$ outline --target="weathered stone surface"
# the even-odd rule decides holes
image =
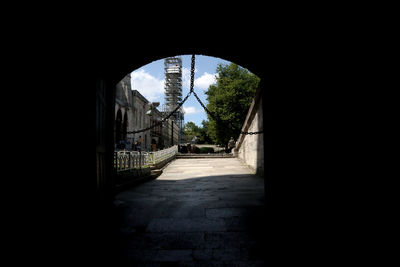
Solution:
[[[132,249],[128,251],[126,251],[127,259],[129,261],[153,261],[153,260],[156,256],[158,252],[157,250],[153,249]]]
[[[262,179],[252,174],[250,169],[234,158],[223,158],[219,159],[181,159],[175,160],[168,165],[161,176],[156,179],[132,188],[117,195],[116,200],[120,210],[121,261],[134,266],[167,266],[262,266],[264,254],[260,253],[262,244],[259,242],[258,221],[262,222],[264,202],[264,187]]]
[[[263,134],[256,134],[254,135],[241,135],[237,143],[235,152],[242,161],[249,166],[252,170],[262,176],[264,172],[264,143]],[[251,132],[257,132],[263,130],[263,117],[262,100],[260,97],[259,102],[255,105],[254,101],[248,112],[246,120],[243,124],[249,127],[245,127],[244,131]]]
[[[209,261],[213,259],[213,253],[212,249],[197,249],[193,251],[193,256],[195,260],[200,261]]]
[[[147,232],[185,232],[218,231],[226,231],[225,221],[221,219],[192,218],[161,218],[159,219],[153,219],[149,224],[147,228]]]
[[[246,247],[252,246],[253,243],[249,236],[246,232],[208,232],[210,233],[205,233],[204,237],[205,243],[206,248],[219,248],[221,249],[226,247],[226,244],[229,244],[229,247],[233,248],[237,248]]]
[[[189,261],[193,260],[192,254],[192,250],[177,250],[170,249],[166,250],[159,250],[155,257],[154,256],[153,261],[166,262],[176,262]]]
[[[209,218],[218,218],[231,217],[242,216],[246,214],[246,208],[208,208],[210,209],[206,209],[206,217]]]
[[[134,248],[135,246],[142,247],[161,249],[194,249],[204,247],[204,233],[188,233],[186,232],[182,233],[170,232],[166,233],[163,232],[159,233],[145,233],[141,236],[137,236],[130,241],[131,248]]]
[[[213,249],[213,259],[219,261],[247,261],[248,259],[248,253],[247,249],[241,248],[222,248],[220,249]]]

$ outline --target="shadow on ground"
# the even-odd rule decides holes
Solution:
[[[267,254],[264,250],[266,224],[263,179],[252,174],[239,174],[235,175],[220,175],[189,178],[178,180],[157,179],[138,185],[118,194],[115,203],[117,207],[118,243],[117,260],[120,266],[263,266]]]

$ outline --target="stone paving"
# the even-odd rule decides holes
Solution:
[[[116,203],[120,212],[120,246],[119,259],[122,266],[264,266],[265,254],[262,246],[265,242],[264,229],[265,218],[264,213],[264,188],[263,179],[255,175],[236,158],[209,159],[177,159],[171,162],[157,179],[145,183],[120,193],[116,197]]]

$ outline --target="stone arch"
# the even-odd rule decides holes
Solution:
[[[60,196],[53,202],[60,205],[59,209],[66,220],[55,220],[52,228],[63,229],[63,236],[66,242],[60,242],[61,248],[70,249],[66,244],[81,237],[82,242],[78,242],[70,254],[69,261],[77,260],[84,256],[84,262],[104,263],[104,258],[113,253],[114,243],[108,241],[113,232],[106,230],[115,221],[107,220],[114,211],[110,207],[114,204],[113,193],[113,151],[115,120],[114,98],[115,84],[119,82],[124,75],[155,60],[170,56],[194,53],[218,57],[234,62],[248,69],[270,85],[274,83],[276,91],[285,91],[286,84],[276,83],[277,77],[282,79],[284,75],[275,75],[278,71],[282,73],[283,65],[289,63],[288,57],[278,60],[272,58],[287,54],[292,55],[289,49],[275,51],[273,45],[267,45],[264,40],[271,40],[268,32],[262,32],[263,36],[253,41],[245,38],[235,38],[235,43],[228,40],[213,40],[204,46],[210,49],[191,48],[202,45],[195,42],[190,43],[183,38],[172,48],[165,45],[151,46],[154,44],[137,34],[141,40],[132,50],[132,42],[115,42],[115,34],[107,36],[106,30],[100,30],[92,36],[95,41],[87,43],[79,39],[74,49],[82,54],[82,58],[71,50],[57,49],[59,69],[51,65],[52,72],[48,73],[49,80],[44,80],[43,84],[51,87],[47,94],[54,94],[54,83],[48,81],[59,82],[64,96],[55,101],[42,101],[44,107],[49,102],[63,114],[55,122],[65,134],[65,140],[61,144],[68,149],[50,162],[55,164],[37,164],[44,173],[60,173],[62,177],[57,177],[57,191],[46,189],[45,197],[51,191],[51,197],[56,194]],[[273,222],[277,217],[286,227],[270,227],[272,233],[284,233],[289,229],[300,229],[295,216],[289,216],[287,220],[279,219],[275,212],[269,217]],[[268,114],[274,105],[270,105],[272,98],[269,94],[263,102],[264,114]],[[276,203],[280,201],[280,196],[274,190],[274,194],[266,194],[266,198],[272,195],[277,198],[268,207],[269,212],[271,205],[276,211]],[[250,49],[240,46],[240,40],[244,40],[248,43],[259,45]],[[67,79],[60,83],[60,70],[69,70]],[[268,238],[268,242],[282,248],[282,240]],[[44,124],[52,134],[57,129],[46,120]],[[297,71],[296,67],[304,63],[301,58],[296,58],[293,67]],[[46,219],[49,209],[47,204],[46,209],[38,216]],[[60,162],[68,163],[68,168],[60,172]],[[118,45],[109,47],[105,46],[107,39]],[[95,110],[93,102],[96,92],[96,102],[101,112]],[[96,147],[96,162],[94,159],[92,142]],[[73,67],[65,65],[67,58]],[[40,79],[45,78],[40,67]],[[67,36],[67,41],[74,41],[71,36]],[[58,255],[59,249],[54,249],[54,255]],[[263,117],[270,121],[270,115]],[[105,177],[99,181],[96,176]],[[33,107],[38,108],[36,101]],[[290,45],[283,43],[285,48]],[[272,90],[266,90],[267,95]],[[97,133],[102,138],[96,138]],[[102,186],[96,187],[99,182]]]
[[[271,90],[267,90],[268,77],[271,77],[273,70],[269,67],[267,55],[264,46],[256,46],[249,50],[243,50],[238,46],[234,53],[230,53],[231,50],[222,47],[210,49],[204,48],[158,48],[145,55],[136,53],[123,54],[119,57],[119,52],[115,50],[114,61],[96,65],[102,75],[98,77],[101,79],[105,79],[109,90],[114,92],[108,95],[115,95],[115,86],[119,82],[129,73],[145,65],[157,60],[178,55],[189,55],[194,54],[220,58],[237,64],[247,69],[256,75],[261,78],[259,86],[262,92],[264,119],[264,125],[267,129],[271,119]],[[268,166],[268,162],[271,158],[270,150],[271,144],[271,137],[265,133],[263,136],[264,140],[265,162],[264,166]],[[108,173],[112,175],[112,158],[110,155],[108,163]],[[268,179],[269,171],[267,168],[264,177],[266,182]],[[136,51],[140,51],[139,47]],[[113,179],[111,175],[110,179]]]

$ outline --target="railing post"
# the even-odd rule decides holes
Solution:
[[[172,147],[165,149],[153,152],[144,153],[140,152],[126,151],[114,151],[114,167],[118,173],[118,171],[128,170],[132,171],[134,169],[142,169],[144,165],[148,167],[152,165],[154,166],[159,163],[169,159],[173,157],[177,154],[178,150],[177,151],[177,146],[172,146]]]
[[[132,169],[131,154],[131,152],[128,152],[128,162],[130,164],[128,164],[130,172]]]
[[[118,170],[121,170],[122,162],[121,156],[119,152],[117,152],[118,166]]]
[[[122,153],[123,157],[123,170],[126,170],[126,154],[124,153]]]

